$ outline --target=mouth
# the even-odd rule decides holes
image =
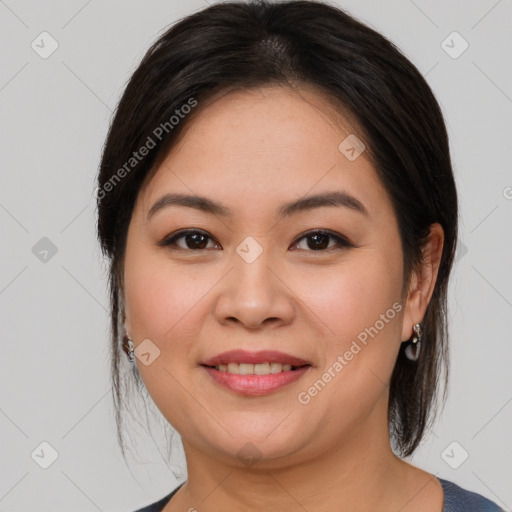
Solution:
[[[309,372],[313,365],[307,361],[291,355],[274,351],[249,352],[241,350],[236,350],[220,354],[199,364],[216,383],[239,394],[246,395],[266,395],[296,381]]]
[[[204,367],[214,369],[218,371],[236,375],[267,375],[285,372],[295,371],[301,368],[309,367],[312,365],[308,364],[295,366],[288,363],[283,364],[274,362],[266,362],[255,364],[232,362],[228,364],[210,365],[200,364]]]
[[[249,371],[251,366],[255,366],[258,371],[266,369],[265,365],[269,365],[276,372],[282,369],[276,365],[281,365],[286,367],[285,371],[289,371],[293,368],[298,368],[305,365],[310,365],[310,362],[293,355],[273,350],[262,350],[255,352],[240,349],[236,349],[221,353],[199,363],[204,366],[215,367],[222,371],[225,365],[227,370],[231,363],[231,370],[236,370],[235,364],[244,371]]]

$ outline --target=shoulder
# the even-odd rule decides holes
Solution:
[[[462,488],[453,482],[439,478],[444,492],[444,504],[442,512],[503,512],[503,510],[495,503],[479,494]],[[137,510],[134,512],[161,512],[165,506],[172,497],[183,484],[183,483],[170,493],[159,500],[151,504]]]
[[[172,497],[184,483],[184,482],[175,489],[167,495],[162,498],[156,502],[145,506],[139,509],[133,512],[161,512],[165,506],[169,501]]]
[[[444,492],[444,501],[443,512],[504,512],[497,504],[477,493],[465,489],[450,481],[439,478]]]

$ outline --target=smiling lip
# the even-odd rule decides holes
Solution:
[[[273,363],[289,364],[298,367],[309,365],[311,364],[307,361],[302,359],[279,351],[266,350],[255,352],[251,352],[239,349],[221,353],[200,363],[202,366],[217,366],[221,364],[237,363],[256,364],[268,362]]]
[[[312,368],[310,365],[301,366],[294,370],[280,372],[275,374],[259,375],[251,375],[231,374],[227,372],[223,372],[211,367],[203,365],[204,370],[219,384],[237,393],[244,395],[264,395],[276,390],[299,379]]]
[[[282,352],[267,350],[252,352],[239,349],[221,353],[204,361],[201,365],[211,378],[224,387],[243,395],[264,395],[276,390],[301,378],[312,366],[308,361]],[[226,371],[221,371],[216,368],[221,364],[226,365],[230,363],[261,364],[259,363],[274,363],[289,364],[293,367],[291,370],[263,375],[249,374],[233,374]]]

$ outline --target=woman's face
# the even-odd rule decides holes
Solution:
[[[358,439],[367,443],[387,435],[388,386],[401,341],[410,337],[415,318],[410,318],[401,297],[402,279],[402,251],[396,219],[384,189],[365,154],[339,123],[332,122],[336,115],[325,99],[311,91],[268,87],[257,90],[232,92],[210,104],[191,122],[181,140],[138,196],[128,232],[125,263],[126,328],[135,345],[139,372],[156,405],[182,437],[185,448],[242,465],[244,456],[253,454],[260,466],[278,467],[282,456],[290,463],[351,446]],[[217,354],[235,349],[280,351],[310,363],[296,381],[259,393],[252,386],[246,393],[220,384],[202,364]],[[155,203],[166,194],[197,196],[223,207],[221,212],[170,203],[149,213]],[[332,193],[354,197],[354,201],[302,201]],[[272,376],[228,377],[234,381],[276,381]],[[192,230],[166,246],[160,243],[182,230]],[[284,206],[299,201],[299,206],[282,213]]]

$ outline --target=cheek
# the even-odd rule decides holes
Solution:
[[[208,285],[208,278],[173,265],[164,255],[151,253],[141,248],[135,248],[132,252],[127,251],[125,270],[125,289],[126,309],[133,335],[137,342],[148,339],[155,343],[160,350],[159,356],[148,366],[137,362],[140,375],[151,397],[164,416],[174,425],[181,425],[180,420],[182,414],[194,416],[194,402],[179,383],[186,382],[191,370],[195,369],[194,346],[198,338],[202,324],[200,316],[205,314],[205,294],[214,283]],[[180,411],[180,415],[176,416],[176,411]]]
[[[320,322],[319,326],[327,339],[326,353],[345,351],[353,340],[359,336],[363,341],[365,330],[376,324],[381,337],[392,336],[390,326],[398,323],[397,305],[393,306],[400,298],[399,292],[401,284],[399,264],[390,265],[387,255],[380,256],[368,251],[359,253],[358,257],[334,267],[327,268],[310,273],[304,272],[302,278],[296,279],[295,293],[304,301]]]
[[[318,340],[323,355],[317,378],[305,383],[301,397],[303,403],[310,400],[316,410],[330,410],[324,421],[335,437],[341,426],[348,427],[370,411],[385,391],[393,370],[397,354],[401,329],[401,312],[403,308],[400,303],[401,269],[399,262],[390,263],[387,255],[378,255],[369,251],[360,253],[360,257],[340,266],[336,270],[330,269],[303,277],[300,283],[300,291],[294,289],[312,312],[311,320],[319,319],[317,323],[322,333]]]
[[[141,339],[148,338],[167,351],[172,352],[193,341],[200,329],[200,324],[197,320],[197,315],[201,315],[206,304],[204,297],[213,284],[209,284],[209,279],[201,277],[198,273],[193,273],[173,266],[169,260],[162,256],[154,257],[141,250],[130,254],[126,261],[125,282],[126,307],[134,335]]]

